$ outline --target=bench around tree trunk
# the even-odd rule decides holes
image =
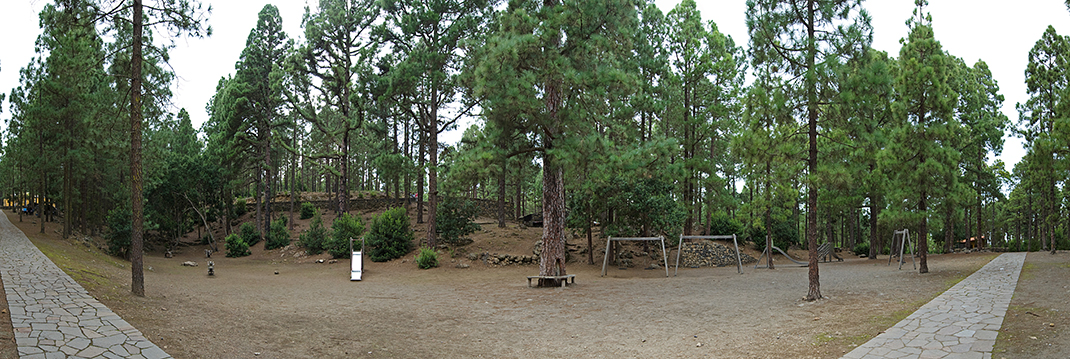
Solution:
[[[539,275],[531,276],[527,276],[528,286],[531,287],[532,279],[548,279],[557,280],[561,282],[561,286],[565,287],[567,283],[571,280],[571,284],[574,284],[575,280],[575,274],[567,274],[569,275],[551,276],[543,276]]]

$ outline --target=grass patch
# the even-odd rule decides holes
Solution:
[[[28,236],[34,245],[59,268],[85,289],[93,293],[115,298],[122,298],[117,294],[125,290],[123,284],[117,283],[105,272],[110,266],[121,270],[129,268],[112,257],[102,253],[94,251],[79,244],[64,241],[60,242],[40,239],[35,236]]]
[[[812,345],[823,345],[827,344],[836,340],[835,337],[828,333],[821,333],[817,335],[813,340]]]
[[[911,303],[907,309],[898,310],[893,312],[889,315],[878,315],[870,318],[870,322],[880,326],[884,328],[888,328],[903,320],[931,299],[926,300],[921,300],[915,303]]]
[[[863,344],[873,338],[873,336],[868,334],[864,334],[852,336],[844,336],[838,332],[836,333],[821,333],[815,336],[811,344],[817,346],[829,345],[850,347],[854,347]]]
[[[1019,276],[1019,281],[1035,279],[1035,272],[1037,268],[1036,263],[1031,263],[1027,261],[1023,266]]]

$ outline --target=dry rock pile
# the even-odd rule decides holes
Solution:
[[[686,267],[715,266],[735,266],[737,261],[735,249],[727,247],[719,243],[705,240],[693,242],[686,242],[681,245],[680,261],[680,265]],[[758,262],[755,258],[745,253],[741,253],[740,258],[743,264],[748,264]]]

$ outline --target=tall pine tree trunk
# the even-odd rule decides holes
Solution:
[[[517,168],[516,180],[515,195],[515,218],[520,218],[523,216],[522,197],[522,185],[523,181],[522,177],[523,165],[518,165]]]
[[[928,225],[928,192],[926,188],[921,188],[920,199],[918,206],[918,211],[923,214],[921,222],[921,226],[916,240],[919,259],[919,273],[928,273],[927,260],[927,247]],[[919,159],[918,163],[921,164],[925,163],[925,157],[923,154]],[[924,117],[921,117],[920,123],[925,124]]]
[[[420,224],[424,223],[424,218],[423,216],[425,207],[426,195],[425,197],[424,184],[425,176],[424,172],[425,158],[425,142],[421,134],[421,139],[419,142],[419,160],[417,184],[417,223]]]
[[[264,157],[264,184],[263,188],[264,204],[264,208],[262,240],[266,240],[270,233],[270,226],[272,210],[272,200],[274,195],[272,189],[274,172],[271,160],[271,154],[270,127],[265,129],[267,138],[264,142],[264,147],[263,151]]]
[[[348,168],[349,158],[350,136],[351,131],[347,128],[343,134],[343,139],[341,157],[339,182],[338,197],[339,214],[348,212],[348,197],[349,186],[348,179],[349,175]]]
[[[141,78],[143,22],[142,0],[133,0],[133,38],[131,62],[131,191],[132,206],[131,249],[130,255],[132,278],[131,287],[132,293],[138,296],[145,296],[144,285],[143,260],[143,179],[141,158],[142,142],[141,136],[142,126],[142,82]]]
[[[507,169],[508,159],[506,158],[502,160],[502,166],[498,180],[498,195],[497,206],[498,228],[505,228],[506,224],[505,220],[506,212],[505,200],[506,196],[506,189]]]
[[[771,219],[771,201],[770,186],[771,164],[767,159],[766,164],[765,188],[766,192],[765,194],[766,200],[765,207],[765,218],[764,218],[766,230],[766,239],[767,267],[771,270],[775,269],[773,261],[773,254],[772,250],[773,244],[771,234],[772,230]]]
[[[294,214],[296,205],[297,161],[296,154],[291,154],[291,159],[289,180],[290,194],[290,202],[289,219],[288,223],[290,232],[294,229]],[[295,123],[293,134],[291,148],[297,149],[297,126]]]
[[[953,210],[954,210],[951,206],[947,206],[946,210],[945,229],[945,253],[952,253],[952,244],[954,240],[953,219]]]
[[[436,220],[438,197],[437,179],[438,151],[438,135],[437,106],[432,106],[428,112],[427,126],[428,132],[427,142],[428,148],[428,191],[429,201],[427,230],[428,230],[427,238],[429,247],[433,248],[437,245]],[[437,91],[432,91],[432,99],[437,98]]]
[[[882,245],[879,236],[878,225],[877,221],[879,212],[879,207],[876,203],[876,197],[870,197],[871,206],[870,207],[870,246],[868,258],[872,260],[876,260],[880,248]]]
[[[807,188],[807,225],[806,229],[809,255],[808,270],[808,292],[805,299],[809,301],[821,299],[817,247],[817,210],[818,194],[814,184],[814,177],[817,170],[817,158],[818,154],[817,145],[817,127],[818,113],[816,75],[815,63],[817,54],[815,32],[815,21],[814,16],[817,9],[814,1],[809,1],[807,12],[808,19],[807,23],[807,72],[806,81],[808,122],[808,136],[809,142],[807,162],[807,171],[810,178]]]
[[[544,100],[546,109],[550,119],[550,125],[544,129],[542,136],[545,151],[543,161],[544,168],[543,183],[543,243],[539,266],[540,275],[547,276],[555,276],[566,275],[565,260],[566,253],[564,235],[565,203],[563,177],[563,169],[553,154],[554,140],[561,132],[561,121],[558,114],[562,101],[562,82],[560,75],[552,74],[546,81],[544,88]],[[556,280],[541,278],[538,286],[560,286],[560,281]],[[548,51],[556,51],[560,44],[560,35],[553,35]],[[557,5],[557,0],[544,0],[544,6],[552,6]]]

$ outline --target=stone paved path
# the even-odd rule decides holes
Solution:
[[[1005,253],[994,259],[979,270],[920,308],[915,312],[881,334],[847,354],[845,359],[916,358],[943,358],[952,359],[965,358],[990,359],[995,341],[1013,294],[1027,253]]]
[[[168,354],[147,339],[136,329],[91,296],[77,283],[53,263],[18,230],[4,215],[0,214],[0,272],[6,293],[18,351],[20,358],[171,358]]]

